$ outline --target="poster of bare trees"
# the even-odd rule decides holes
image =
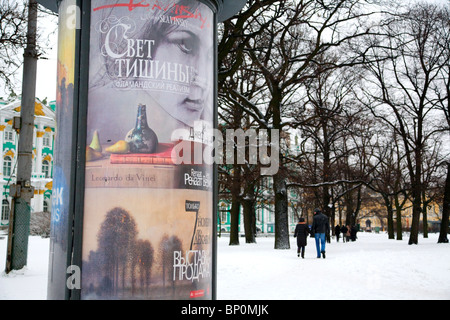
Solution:
[[[212,204],[207,191],[175,190],[172,196],[176,203],[171,204],[161,201],[166,190],[145,190],[138,189],[127,191],[115,199],[106,200],[108,190],[103,189],[89,190],[93,194],[86,198],[86,202],[98,200],[99,204],[85,212],[85,229],[89,237],[85,237],[83,248],[83,298],[110,299],[188,299],[192,295],[209,296],[211,275],[210,252],[209,248],[211,240],[211,219],[206,217]],[[198,199],[198,211],[189,212],[184,199]]]

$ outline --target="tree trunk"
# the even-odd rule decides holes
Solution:
[[[230,212],[230,240],[229,245],[239,245],[239,235],[240,213],[240,205],[241,181],[241,169],[239,165],[235,165],[232,179],[231,192],[232,200],[232,204]]]
[[[443,206],[441,223],[439,239],[438,238],[438,243],[447,243],[449,242],[448,237],[449,226],[450,206],[450,162],[448,162],[447,165],[447,174],[445,187],[444,194]]]
[[[250,198],[247,198],[242,200],[243,211],[244,219],[244,226],[246,243],[256,243],[256,229],[255,204],[255,200]]]
[[[413,185],[413,205],[412,222],[411,226],[409,242],[407,243],[410,245],[414,244],[418,244],[419,225],[420,221],[421,205],[421,199],[420,192],[417,192],[417,187]]]
[[[402,240],[402,222],[401,207],[397,206],[396,209],[396,224],[397,240]]]
[[[336,226],[335,217],[335,206],[334,204],[332,208],[330,208],[331,212],[331,215],[330,220],[331,218],[330,224],[332,236],[335,236],[335,224]]]
[[[244,227],[245,233],[246,243],[256,243],[256,218],[255,201],[256,203],[255,196],[255,180],[251,179],[245,179],[246,181],[245,194],[241,202],[243,207],[244,223]]]
[[[422,205],[423,221],[422,219],[423,227],[423,236],[424,238],[428,238],[428,229],[427,212],[428,202],[426,198],[426,195],[424,190],[422,190]]]
[[[275,196],[275,249],[290,249],[289,235],[288,216],[288,197],[286,183],[285,179],[279,171],[278,173],[273,176],[273,185]]]
[[[392,204],[390,200],[388,195],[383,195],[383,197],[387,211],[388,232],[388,239],[395,239],[394,230],[393,213],[393,209]]]
[[[352,196],[352,192],[348,192],[344,197],[344,200],[346,208],[346,220],[345,224],[351,226],[354,224],[354,218],[353,220],[354,214],[354,204]]]
[[[421,206],[422,194],[422,180],[421,182],[422,172],[421,168],[422,164],[422,160],[421,153],[423,149],[420,143],[417,143],[417,146],[414,152],[415,168],[415,172],[411,165],[409,170],[411,178],[412,196],[413,204],[412,221],[409,240],[408,245],[418,244],[418,239],[420,219],[420,214],[422,210]],[[419,129],[419,136],[418,141],[421,141],[421,132]]]
[[[233,196],[231,209],[230,212],[230,238],[229,245],[239,245],[239,233],[240,207],[240,203],[237,199],[237,197]]]
[[[424,238],[428,238],[428,230],[427,213],[427,205],[424,205],[423,208],[423,213],[422,211],[423,217],[422,221],[423,227],[423,236]]]

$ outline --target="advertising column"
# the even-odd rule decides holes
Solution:
[[[48,299],[65,299],[67,295],[66,280],[67,276],[66,269],[70,265],[71,247],[70,229],[72,217],[71,210],[72,201],[71,196],[73,188],[72,179],[74,172],[73,160],[74,156],[74,93],[76,49],[76,26],[70,18],[71,10],[76,4],[76,0],[65,0],[60,3],[59,12],[58,55],[57,68],[57,96],[56,100],[57,124],[55,143],[54,168],[52,192],[51,238],[48,283]]]
[[[212,8],[197,0],[112,1],[108,0],[91,0],[91,9],[88,105],[82,251],[82,272],[81,299],[212,299],[213,166],[201,160],[202,151],[213,143],[208,133],[213,126],[214,114],[214,54],[215,17]]]

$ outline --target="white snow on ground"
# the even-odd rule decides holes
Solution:
[[[0,241],[0,300],[42,300],[47,298],[47,288],[49,253],[49,248],[50,240],[37,237],[29,237],[28,256],[28,264],[24,269],[17,271],[13,271],[7,275],[4,272],[6,263],[7,237]],[[0,238],[4,237],[0,232]]]
[[[305,259],[298,258],[296,252],[296,241],[291,236],[291,250],[273,250],[274,239],[259,237],[256,244],[245,244],[244,238],[240,238],[241,244],[237,246],[228,246],[229,237],[219,238],[218,253],[218,275],[217,292],[219,300],[282,300],[335,299],[354,300],[373,299],[450,299],[450,244],[437,244],[438,234],[430,234],[428,239],[419,238],[419,245],[408,246],[408,236],[402,241],[388,240],[386,234],[358,233],[358,241],[349,243],[335,242],[334,238],[331,244],[327,244],[327,259],[316,259],[314,239],[308,238]],[[3,272],[5,264],[7,238],[0,239],[0,300],[12,300],[16,299],[35,300],[46,299],[49,250],[49,240],[30,236],[28,266],[22,270],[7,275]]]
[[[332,241],[326,248],[326,259],[316,259],[315,239],[309,238],[304,259],[298,258],[296,252],[296,240],[291,237],[291,250],[273,250],[273,238],[257,238],[257,244],[245,244],[241,238],[241,245],[237,248],[227,246],[225,241],[220,241],[218,260],[218,299],[259,299],[276,300],[341,299],[345,300],[358,299],[450,299],[450,244],[437,244],[438,234],[431,234],[428,239],[419,238],[419,245],[409,246],[406,241],[388,240],[386,234],[358,233],[358,241],[346,243]]]

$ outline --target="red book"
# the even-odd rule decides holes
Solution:
[[[111,154],[110,160],[111,164],[153,164],[174,165],[171,155],[174,144],[160,143],[156,152],[152,154],[140,154],[136,153],[130,154]]]

